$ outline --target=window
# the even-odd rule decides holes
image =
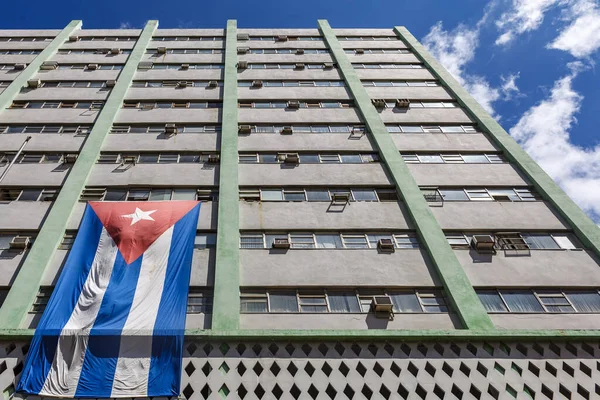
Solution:
[[[204,249],[215,248],[216,244],[216,234],[214,233],[197,233],[195,239],[194,244],[194,248],[197,249]]]
[[[352,292],[343,292],[327,291],[327,297],[329,304],[330,312],[335,313],[357,313],[361,312],[356,293]]]
[[[240,235],[240,248],[245,249],[255,249],[259,248],[261,249],[265,248],[265,246],[263,234],[251,234],[245,233]]]
[[[404,153],[402,156],[405,162],[410,163],[505,163],[504,159],[499,155],[495,154],[424,154]]]
[[[293,312],[298,312],[298,300],[295,292],[289,291],[279,291],[275,292],[269,292],[269,304],[270,312],[280,313]]]
[[[334,248],[342,248],[343,246],[342,241],[339,234],[315,234],[316,242],[316,247],[319,248],[331,249]]]
[[[313,234],[290,234],[290,240],[291,248],[300,249],[310,249],[315,248],[315,240]]]
[[[190,287],[188,293],[187,314],[191,314],[212,313],[212,309],[213,297],[211,292],[203,289],[198,288]]]
[[[478,295],[484,306],[488,312],[536,313],[600,313],[600,294],[597,289],[591,290],[571,290],[549,289],[540,289],[512,290],[503,289],[499,290],[477,290]]]
[[[204,109],[209,108],[222,108],[222,102],[215,102],[195,101],[185,102],[187,101],[171,102],[140,102],[124,101],[123,104],[123,108],[135,108],[144,110],[177,108],[196,109],[200,108]]]
[[[405,292],[390,292],[389,295],[392,301],[393,307],[394,312],[399,313],[407,313],[422,312],[421,305],[417,296],[415,292],[411,291],[407,291]]]
[[[596,291],[585,291],[582,290],[578,291],[573,291],[565,292],[568,298],[577,311],[583,313],[600,313],[600,294]]]
[[[243,292],[240,297],[240,311],[243,313],[268,313],[268,302],[266,293],[259,293]]]
[[[425,68],[423,64],[407,63],[364,63],[366,64],[358,63],[352,63],[353,68],[358,69],[418,69]]]
[[[342,234],[342,236],[344,247],[354,249],[369,248],[369,244],[365,235],[358,235]]]
[[[342,163],[346,164],[363,163],[371,163],[380,161],[378,155],[373,153],[359,154],[327,154],[299,153],[299,163],[302,164],[324,163],[322,164]],[[288,154],[297,154],[295,153],[240,153],[238,159],[240,163],[256,163],[258,159],[258,163],[280,163],[284,162]]]
[[[508,311],[504,302],[501,297],[497,291],[477,291],[478,296],[484,307],[488,312],[504,312]]]
[[[329,311],[325,294],[313,294],[315,295],[307,294],[299,294],[298,298],[299,302],[300,312],[317,313],[325,313]]]
[[[313,233],[309,232],[303,233],[248,233],[242,232],[240,235],[240,248],[245,249],[269,249],[275,239],[284,239],[289,241],[291,249],[300,250],[311,249],[377,249],[377,243],[379,239],[391,239],[397,249],[410,249],[419,248],[419,244],[415,235],[411,233],[398,233],[394,234],[388,233],[365,234],[353,233]]]
[[[510,312],[526,312],[541,313],[545,311],[537,299],[533,292],[513,291],[502,291],[501,294]]]

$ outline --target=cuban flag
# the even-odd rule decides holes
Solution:
[[[75,241],[60,277],[34,335],[17,391],[43,396],[87,398],[170,396],[179,396],[188,288],[190,277],[194,242],[201,203],[194,201],[160,201],[156,202],[90,202],[87,206]]]

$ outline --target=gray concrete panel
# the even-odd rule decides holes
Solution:
[[[181,88],[177,88],[170,86],[172,87],[152,88],[148,87],[144,88],[131,88],[128,92],[126,98],[132,100],[149,100],[153,101],[168,100],[180,100],[184,101],[199,100],[212,100],[216,101],[221,99],[222,92],[221,88],[191,87]]]
[[[422,151],[459,152],[463,151],[482,152],[496,152],[498,151],[485,135],[480,133],[468,134],[456,134],[424,133],[415,134],[405,133],[393,133],[391,135],[399,150],[407,152],[412,151]]]
[[[218,148],[218,135],[215,133],[200,133],[196,134],[190,133],[183,133],[171,136],[167,136],[163,133],[161,134],[148,133],[144,134],[110,134],[107,138],[103,146],[103,151],[111,151],[115,152],[126,151],[159,151],[163,152],[176,151],[188,151],[192,152],[205,151],[216,151]]]
[[[473,122],[466,112],[459,108],[414,108],[412,109],[405,110],[397,109],[386,109],[380,112],[380,115],[384,123],[429,123],[456,124],[473,124]]]
[[[31,201],[14,201],[10,202],[0,202],[0,212],[1,230],[38,230],[45,216],[52,204],[51,202]]]
[[[409,228],[409,223],[406,218],[403,204],[391,202],[352,202],[344,207],[333,206],[326,202],[252,202],[240,201],[240,229],[251,230],[318,230],[322,229],[357,230],[404,230]]]
[[[372,99],[397,99],[406,98],[412,100],[452,100],[452,96],[442,87],[366,87],[367,92]]]
[[[241,100],[291,100],[349,100],[351,98],[346,88],[342,87],[320,87],[316,89],[315,87],[264,87],[259,89],[244,87],[238,88],[238,98]]]
[[[154,109],[150,110],[132,109],[122,109],[117,116],[115,122],[119,124],[132,123],[162,124],[167,123],[198,123],[215,124],[218,122],[221,111],[220,109]],[[185,99],[180,100],[185,102]]]
[[[77,109],[68,109],[7,109],[2,114],[2,121],[6,124],[16,124],[26,122],[32,124],[50,123],[63,124],[89,124],[93,123],[98,115],[99,110]]]
[[[23,133],[15,134],[4,134],[0,135],[0,148],[4,151],[17,151],[29,135],[31,138],[27,144],[26,151],[41,151],[78,152],[85,140],[86,135],[62,134],[51,134],[47,133],[39,134],[27,134]]]
[[[111,89],[106,88],[55,88],[43,88],[31,89],[22,89],[21,93],[16,97],[15,101],[61,101],[66,100],[81,101],[85,100],[102,101],[106,100]]]
[[[291,135],[284,135],[273,133],[253,133],[249,135],[239,135],[238,142],[238,147],[240,151],[287,151],[292,152],[301,150],[308,151],[373,151],[373,147],[368,137],[364,135],[357,139],[351,138],[349,133],[328,133],[324,134],[310,133],[295,133]]]
[[[310,109],[304,108],[295,110],[285,109],[267,109],[239,108],[239,119],[240,123],[263,123],[267,121],[275,123],[343,123],[356,124],[361,123],[357,108],[340,108],[336,109],[330,108]]]
[[[218,180],[218,166],[214,164],[171,164],[168,169],[159,164],[138,164],[127,169],[122,167],[118,164],[97,164],[92,171],[90,178],[88,182],[88,186],[107,186],[116,185],[125,186],[129,185],[170,186],[212,186],[217,184]]]
[[[525,313],[523,314],[489,314],[496,328],[503,329],[530,329],[534,330],[555,329],[600,329],[600,314],[529,314]]]
[[[460,187],[471,186],[525,186],[528,184],[524,178],[520,176],[516,169],[509,164],[407,164],[416,181],[419,186],[456,186]]]
[[[55,163],[41,164],[15,164],[6,175],[2,182],[2,186],[21,186],[25,185],[30,186],[60,186],[63,182],[71,166],[69,165]],[[2,167],[0,173],[7,167]]]

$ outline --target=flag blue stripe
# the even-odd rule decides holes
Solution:
[[[132,304],[143,257],[141,256],[131,264],[127,264],[119,251],[116,258],[114,268],[96,320],[90,334],[88,345],[75,397],[95,398],[110,397],[112,389],[114,375],[120,348],[121,334]]]
[[[23,373],[16,390],[31,393],[39,393],[43,386],[48,374],[56,352],[59,336],[63,328],[69,319],[77,303],[93,262],[103,228],[103,225],[91,207],[87,204],[79,231],[56,286],[39,323],[31,343]]]
[[[182,365],[182,356],[188,293],[195,236],[200,207],[200,203],[175,224],[171,244],[165,282],[153,333],[152,351],[148,381],[148,396],[179,396]]]

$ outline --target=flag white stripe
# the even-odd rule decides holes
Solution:
[[[77,387],[86,352],[90,332],[98,314],[105,293],[111,277],[118,250],[117,246],[104,227],[99,240],[94,260],[75,307],[70,317],[61,332],[52,365],[39,395],[66,397],[74,397]]]
[[[114,377],[111,397],[131,397],[134,392],[136,397],[147,396],[148,380],[152,347],[152,338],[153,330],[158,313],[165,281],[174,226],[167,230],[144,252],[132,305],[125,324],[121,338],[119,354]]]

